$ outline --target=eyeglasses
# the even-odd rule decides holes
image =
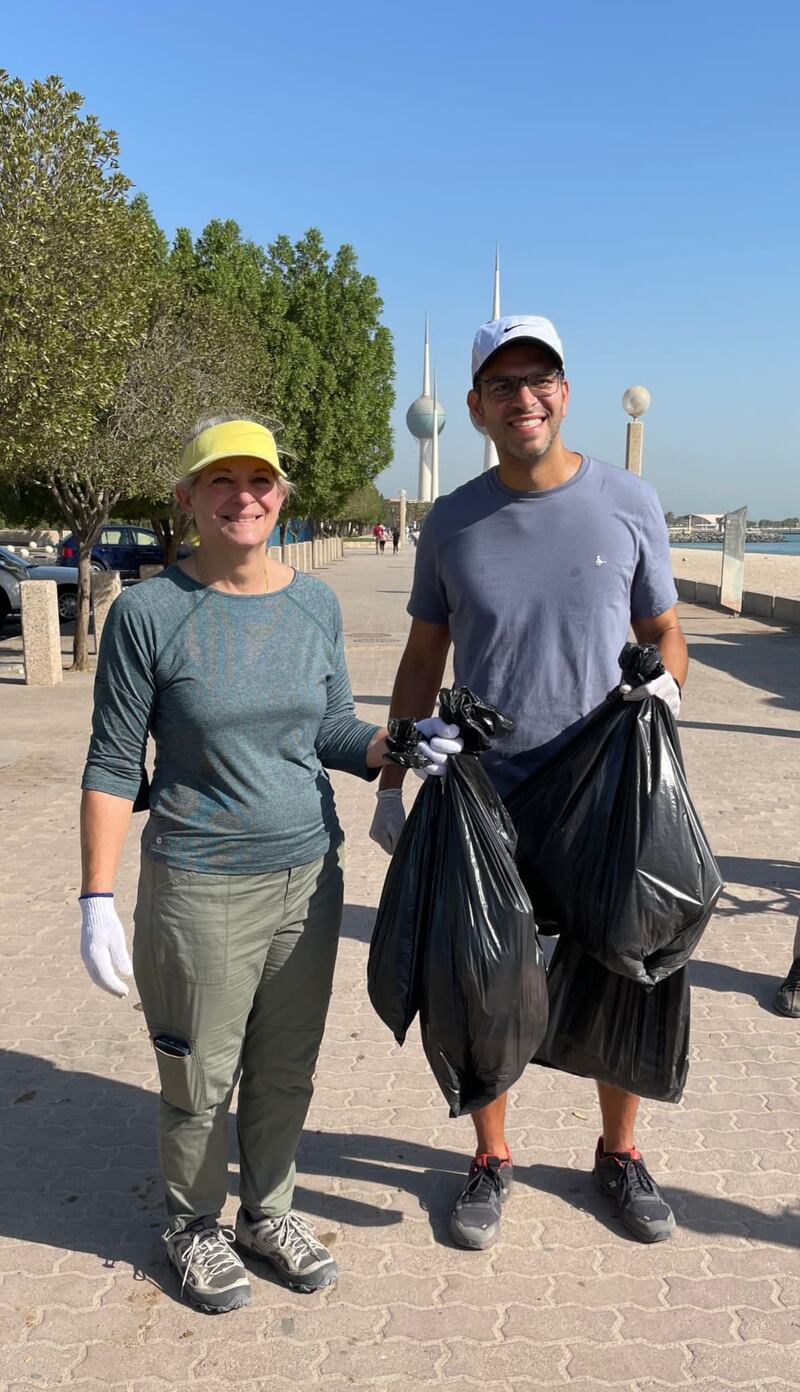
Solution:
[[[544,376],[534,373],[523,376],[504,376],[479,380],[475,383],[476,389],[485,386],[490,399],[499,402],[512,400],[517,396],[523,384],[527,387],[531,394],[539,398],[552,396],[560,387],[564,373],[558,371]]]

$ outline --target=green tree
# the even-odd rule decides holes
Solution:
[[[372,482],[370,482],[355,490],[332,515],[332,520],[351,524],[361,527],[371,527],[378,523],[388,522],[389,511],[387,501]]]
[[[54,76],[27,85],[0,71],[0,375],[0,469],[7,480],[48,486],[78,540],[82,595],[73,662],[78,669],[86,666],[90,551],[120,491],[109,462],[116,416],[114,403],[132,352],[146,330],[154,287],[164,262],[165,244],[143,198],[129,199],[130,181],[119,171],[117,135],[102,129],[94,116],[81,114],[81,98]]]
[[[135,458],[120,460],[121,471],[136,483],[137,491],[128,490],[123,507],[123,516],[149,519],[163,546],[166,565],[172,563],[188,530],[188,520],[176,505],[173,490],[178,471],[181,441],[198,416],[219,414],[258,412],[269,380],[269,364],[258,327],[243,316],[232,315],[216,297],[182,303],[171,281],[162,295],[149,332],[135,356],[121,396],[120,409],[128,415],[123,433]]]
[[[391,334],[380,322],[382,304],[374,278],[358,272],[354,248],[344,245],[331,261],[320,232],[312,227],[296,245],[281,236],[268,249],[261,321],[273,363],[270,406],[286,425],[285,442],[298,458],[291,475],[298,489],[292,507],[316,521],[335,515],[343,500],[386,468],[393,452],[390,414],[394,399],[394,367]]]

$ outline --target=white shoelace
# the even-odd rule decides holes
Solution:
[[[275,1234],[278,1246],[288,1250],[290,1254],[298,1260],[310,1250],[314,1257],[327,1255],[311,1229],[294,1211],[290,1210],[283,1218]]]
[[[201,1229],[193,1232],[191,1242],[178,1252],[178,1258],[185,1268],[181,1285],[182,1296],[192,1262],[195,1261],[203,1277],[212,1277],[218,1274],[223,1274],[240,1266],[240,1260],[232,1249],[232,1245],[235,1240],[235,1234],[232,1229],[219,1227],[214,1229]],[[177,1236],[171,1232],[168,1237]]]

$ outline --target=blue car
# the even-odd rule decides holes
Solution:
[[[92,548],[91,567],[93,571],[118,571],[122,579],[138,579],[140,566],[163,564],[163,551],[155,533],[148,529],[130,524],[110,524],[103,528],[98,542]],[[75,567],[78,563],[78,548],[74,536],[69,535],[58,546],[58,565]],[[185,545],[178,548],[178,556],[182,558],[191,553],[193,547]]]

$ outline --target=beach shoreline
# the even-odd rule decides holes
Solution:
[[[800,555],[779,555],[771,553],[747,552],[745,556],[744,590],[796,599],[800,599]],[[692,546],[671,548],[673,574],[675,578],[694,580],[719,585],[721,578],[722,552]]]

